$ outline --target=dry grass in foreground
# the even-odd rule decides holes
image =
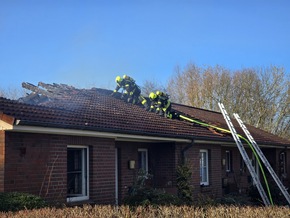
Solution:
[[[250,217],[254,218],[269,217],[290,217],[290,209],[287,207],[280,207],[276,206],[272,207],[246,207],[230,206],[208,207],[203,208],[199,207],[181,206],[180,207],[174,206],[160,206],[156,207],[150,206],[144,207],[140,206],[133,209],[128,206],[121,206],[119,207],[94,205],[96,206],[84,205],[83,207],[61,208],[63,209],[51,208],[47,208],[31,210],[24,210],[16,212],[0,213],[0,217],[13,217],[17,218],[24,217],[35,218],[41,217],[45,218],[58,217],[106,217],[114,218],[118,217],[127,218],[139,218],[143,217],[150,218],[163,217],[161,218],[172,217],[188,218],[201,217],[211,218],[226,217]]]

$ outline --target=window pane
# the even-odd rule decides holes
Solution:
[[[201,150],[200,153],[200,183],[204,185],[208,185],[208,155],[207,157],[208,153],[206,150]]]
[[[226,151],[226,171],[229,172],[231,171],[232,167],[231,168],[231,164],[232,160],[231,162],[232,157],[231,159],[232,154],[231,156],[231,151]]]
[[[68,179],[67,183],[68,187],[68,195],[71,196],[78,196],[82,194],[82,174],[80,173],[68,173],[67,179]]]
[[[81,153],[82,155],[81,149],[68,149],[68,154],[67,159],[68,157],[68,161],[67,165],[68,164],[67,168],[69,172],[74,171],[81,171],[82,160],[82,156]]]
[[[147,155],[147,151],[146,149],[142,150],[144,149],[140,150],[142,149],[138,150],[138,167],[146,172],[148,171],[148,165],[147,161],[148,159]]]
[[[69,197],[73,197],[86,196],[87,194],[87,149],[85,148],[68,148],[67,151],[67,196]]]
[[[280,152],[279,159],[279,168],[280,174],[287,174],[286,173],[286,154],[287,153],[283,152],[281,154]],[[282,175],[284,176],[286,175]]]

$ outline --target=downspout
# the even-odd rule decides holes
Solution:
[[[195,142],[194,138],[193,138],[190,144],[189,144],[181,150],[181,158],[182,164],[185,164],[185,159],[186,159],[185,155],[186,151],[187,151],[192,147],[194,147],[192,146],[196,143]]]

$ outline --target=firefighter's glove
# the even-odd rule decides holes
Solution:
[[[169,114],[165,114],[165,118],[166,117],[170,119],[174,118],[173,117],[173,114],[171,113],[167,113]]]
[[[180,114],[179,114],[175,112],[174,111],[172,118],[175,119],[179,119],[180,118]]]

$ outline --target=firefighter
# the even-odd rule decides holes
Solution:
[[[151,102],[149,111],[154,112],[162,116],[169,117],[167,118],[172,118],[171,109],[171,103],[169,99],[169,97],[166,93],[159,91],[155,92],[157,93],[152,92],[149,94],[149,98]]]
[[[147,101],[141,94],[141,90],[140,87],[136,84],[134,79],[129,76],[125,75],[122,76],[124,77],[117,76],[116,79],[117,86],[116,87],[112,94],[113,97],[118,91],[121,87],[123,90],[123,92],[121,98],[129,103],[136,104],[141,103],[147,110],[148,106]]]

